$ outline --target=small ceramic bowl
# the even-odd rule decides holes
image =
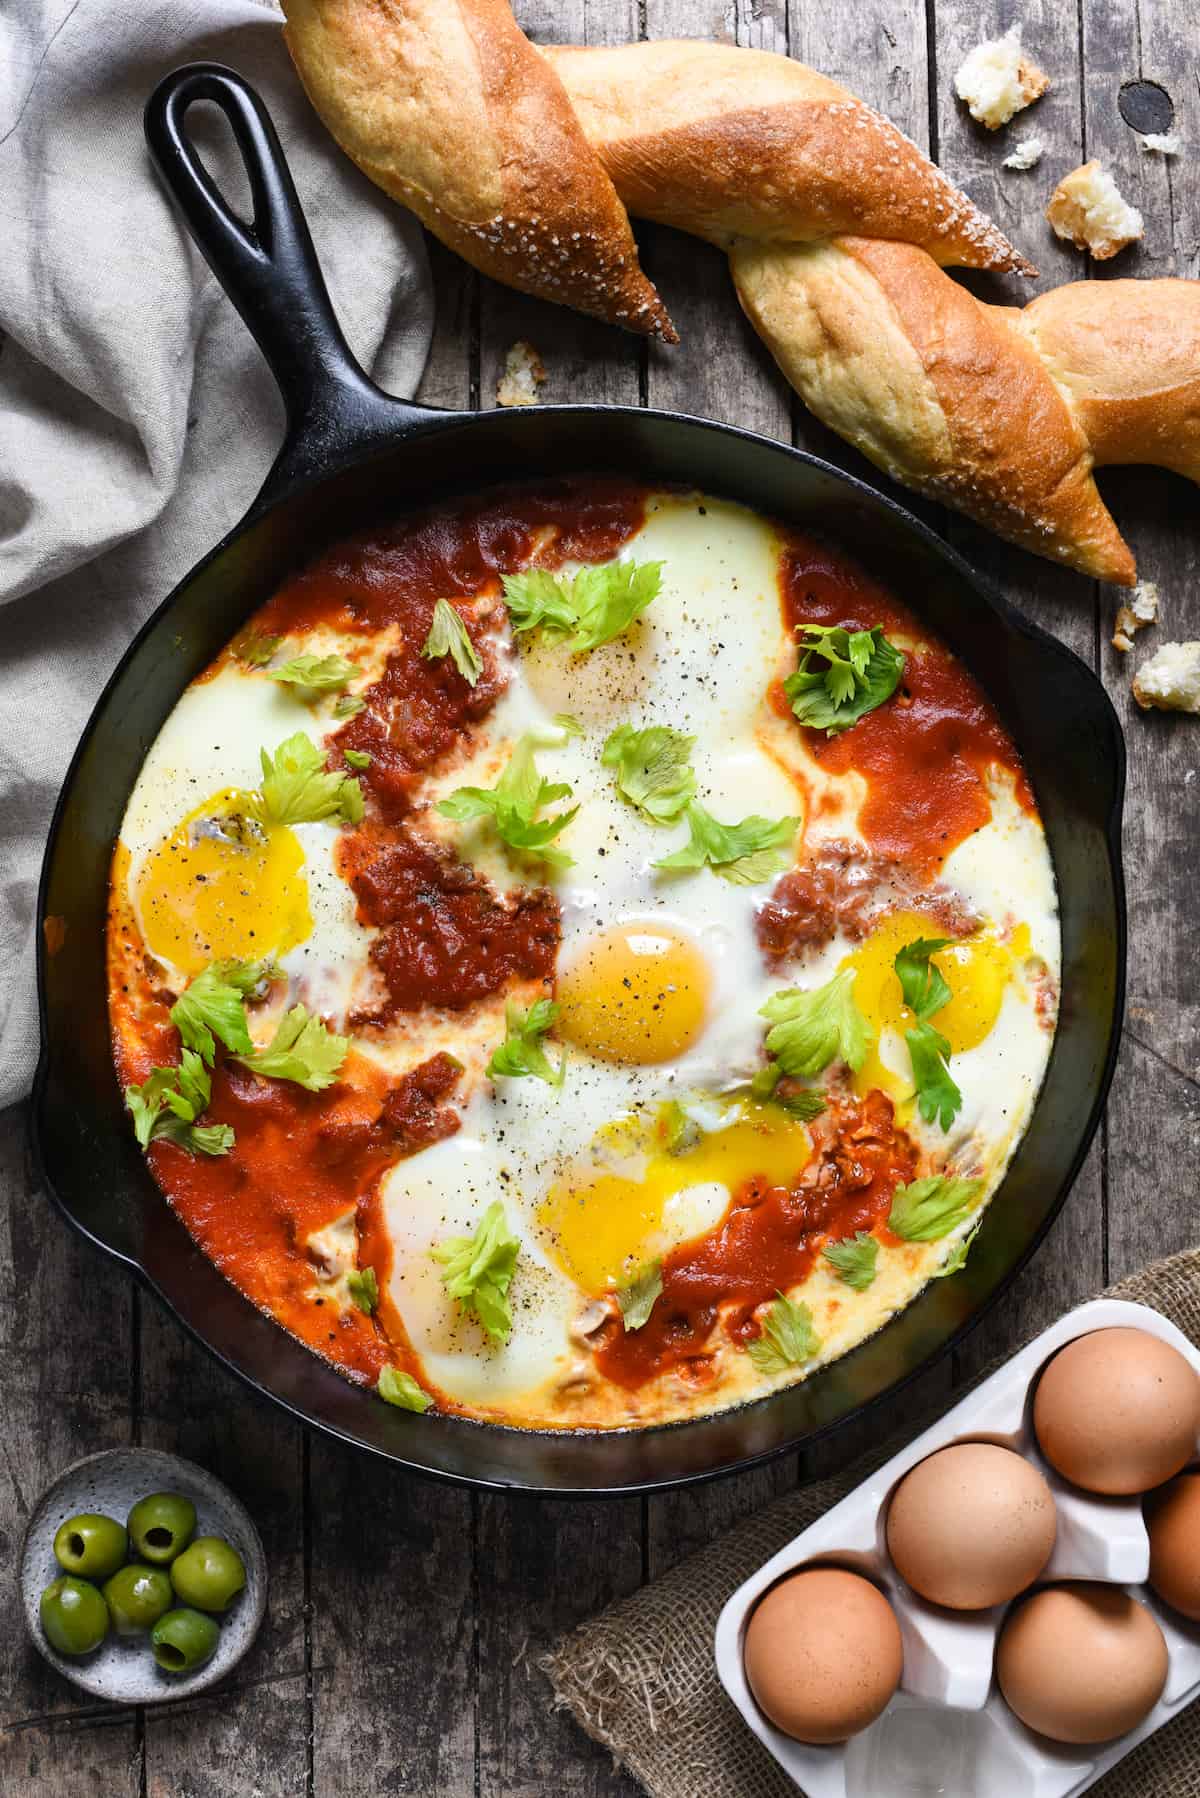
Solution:
[[[63,1676],[93,1696],[124,1704],[148,1704],[193,1694],[224,1678],[248,1650],[260,1627],[266,1608],[267,1574],[263,1545],[249,1513],[228,1488],[201,1467],[172,1454],[148,1448],[123,1448],[92,1455],[66,1468],[40,1498],[28,1522],[21,1549],[20,1581],[28,1633],[41,1654]],[[40,1626],[39,1603],[42,1592],[61,1572],[53,1551],[54,1534],[65,1519],[81,1512],[100,1512],[123,1522],[138,1499],[158,1491],[175,1491],[191,1499],[197,1511],[197,1534],[222,1536],[238,1550],[246,1567],[246,1586],[221,1618],[218,1647],[210,1661],[189,1675],[166,1674],[156,1665],[148,1634],[123,1639],[112,1632],[93,1654],[78,1658],[62,1656],[50,1646]]]

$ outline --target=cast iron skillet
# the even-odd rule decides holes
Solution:
[[[714,1475],[814,1440],[878,1401],[954,1345],[1007,1288],[1057,1214],[1094,1132],[1111,1076],[1123,1003],[1125,924],[1118,837],[1125,762],[1119,725],[1100,685],[1079,658],[1019,616],[956,555],[906,512],[831,466],[753,434],[672,414],[605,406],[560,406],[460,415],[403,403],[377,390],[354,361],[336,322],[278,141],[257,96],[231,71],[199,64],[167,76],[149,101],[145,127],[154,159],[198,243],[260,345],[287,402],[285,443],[249,515],[174,589],[135,639],[100,699],[72,763],[54,818],[41,882],[39,980],[42,1046],[33,1113],[34,1150],[48,1190],[79,1231],[134,1271],[226,1366],[304,1421],[404,1466],[466,1482],[567,1495],[647,1490]],[[573,470],[619,470],[714,491],[847,545],[915,606],[984,682],[1021,747],[1041,806],[1060,886],[1064,955],[1063,1004],[1057,1039],[1035,1116],[962,1273],[934,1283],[878,1336],[789,1392],[710,1418],[638,1432],[557,1436],[400,1412],[348,1383],[245,1301],[191,1242],[152,1182],[125,1118],[110,1056],[103,948],[109,854],[143,758],[182,691],[295,564],[371,517],[425,505],[446,492]],[[213,101],[230,123],[251,179],[253,223],[236,219],[201,165],[184,125],[195,101]]]

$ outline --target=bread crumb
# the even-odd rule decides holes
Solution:
[[[1002,166],[1006,169],[1017,171],[1024,171],[1032,168],[1039,163],[1044,153],[1045,145],[1044,139],[1038,135],[1017,142],[1011,152],[1003,161]]]
[[[525,340],[519,340],[510,347],[506,356],[504,371],[497,385],[496,394],[497,403],[503,407],[514,407],[536,405],[539,399],[539,389],[546,379],[545,367],[537,350]]]
[[[1044,72],[1021,55],[1020,26],[1013,26],[1004,36],[980,43],[971,51],[955,74],[955,89],[975,120],[990,129],[997,129],[1047,91],[1051,83]]]
[[[1096,161],[1090,161],[1068,174],[1056,187],[1046,208],[1045,216],[1058,237],[1071,242],[1080,250],[1089,250],[1097,260],[1107,260],[1143,236],[1143,221],[1140,213],[1128,204],[1121,195],[1112,176]]]
[[[1182,148],[1182,137],[1178,134],[1144,133],[1140,139],[1143,151],[1160,154],[1165,157],[1173,157],[1178,155]]]
[[[1133,697],[1143,709],[1153,708],[1200,714],[1200,641],[1164,644],[1135,676],[1132,683]]]
[[[1118,609],[1112,641],[1113,647],[1125,654],[1132,648],[1132,640],[1138,630],[1157,622],[1159,598],[1157,585],[1152,582],[1141,582],[1135,588],[1128,603],[1123,603]]]

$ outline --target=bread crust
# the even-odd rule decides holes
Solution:
[[[1020,328],[1061,390],[1069,396],[1098,466],[1147,463],[1168,469],[1200,484],[1200,282],[1173,279],[1127,280],[1073,282],[1036,297],[1018,315]]]
[[[1100,579],[1131,586],[1136,578],[1133,559],[1096,488],[1089,443],[1068,402],[1019,328],[1019,311],[982,306],[914,246],[843,236],[825,244],[785,250],[776,246],[738,246],[731,258],[738,294],[750,318],[809,407],[893,477],[968,514],[1011,541]]]
[[[811,241],[846,232],[919,244],[939,263],[1032,273],[1037,272],[896,126],[826,77],[780,55],[693,40],[633,44],[612,48],[547,48],[541,52],[560,77],[585,132],[601,157],[621,198],[632,213],[706,238],[727,250],[740,237],[783,242]]]
[[[481,271],[504,283],[638,332],[678,341],[667,311],[640,266],[628,217],[599,158],[589,145],[559,80],[518,29],[506,0],[284,0],[285,40],[311,102],[340,146],[378,186],[411,209],[442,242]]]

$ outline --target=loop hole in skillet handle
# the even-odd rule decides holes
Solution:
[[[286,160],[268,113],[256,92],[235,72],[218,64],[191,64],[169,73],[152,93],[145,109],[145,133],[153,161],[208,263],[258,343],[281,391],[287,414],[287,435],[254,506],[256,512],[313,474],[324,473],[362,449],[420,428],[439,414],[392,398],[370,381],[354,357],[338,324]],[[202,162],[187,129],[188,110],[198,101],[212,102],[229,122],[249,179],[254,215],[248,226],[232,210]]]

